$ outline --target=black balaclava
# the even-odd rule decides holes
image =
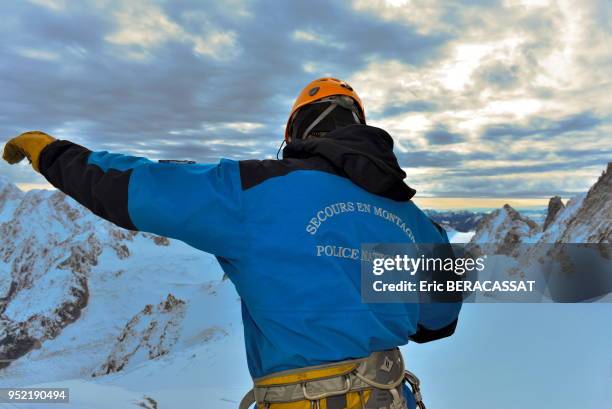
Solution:
[[[365,122],[360,119],[356,119],[351,110],[338,105],[326,116],[308,132],[308,137],[313,136],[323,136],[327,133],[346,126]],[[297,139],[302,139],[306,130],[316,119],[324,111],[333,103],[330,101],[309,104],[303,107],[297,112],[292,124],[289,134],[292,140]]]

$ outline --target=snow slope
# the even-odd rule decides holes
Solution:
[[[31,191],[25,194],[3,180],[0,191],[10,191],[10,195],[0,196],[0,210],[6,222],[0,224],[0,324],[0,355],[8,366],[0,371],[0,387],[53,386],[70,388],[71,398],[70,408],[135,408],[139,407],[176,408],[205,407],[214,409],[234,407],[250,384],[244,351],[239,299],[232,284],[226,280],[214,257],[191,248],[183,243],[147,234],[127,232],[99,219],[59,192]],[[109,362],[121,362],[121,370],[106,375]],[[47,407],[58,408],[56,404],[28,404],[32,408]],[[71,316],[67,316],[65,305],[70,305]]]
[[[475,233],[475,231],[464,232],[460,232],[455,230],[447,230],[447,235],[451,243],[469,243]]]

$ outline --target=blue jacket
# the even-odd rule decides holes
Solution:
[[[102,217],[124,228],[149,232],[181,240],[198,249],[214,254],[240,295],[249,368],[254,378],[283,370],[365,356],[371,352],[406,344],[409,339],[424,342],[452,335],[461,304],[364,304],[360,298],[360,270],[359,251],[362,243],[390,242],[444,243],[449,239],[411,200],[415,192],[403,182],[405,175],[397,163],[391,138],[384,130],[364,125],[353,125],[334,131],[325,137],[289,143],[282,160],[221,161],[210,165],[151,160],[105,152],[93,152],[67,141],[55,141],[42,152],[40,170],[48,181]]]

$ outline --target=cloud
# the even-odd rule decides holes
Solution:
[[[181,27],[167,17],[162,10],[157,7],[149,5],[143,2],[138,1],[134,2],[126,2],[122,8],[114,13],[118,30],[107,36],[106,40],[114,44],[123,45],[135,45],[145,48],[158,45],[166,41],[179,39],[185,35]]]
[[[54,61],[59,59],[60,55],[54,52],[37,49],[24,48],[22,49],[18,49],[16,52],[20,55],[27,58],[41,60]]]
[[[193,37],[192,40],[194,43],[194,51],[200,55],[205,55],[219,59],[231,59],[239,54],[239,51],[236,47],[236,36],[234,32],[213,31],[202,37]]]
[[[481,65],[474,74],[476,77],[476,81],[480,83],[485,83],[494,88],[503,89],[509,89],[518,83],[520,79],[520,66],[517,64],[506,63],[497,59],[486,64]]]
[[[261,128],[265,126],[264,125],[260,123],[246,122],[236,122],[232,123],[223,124],[229,129],[236,130],[243,133],[249,133]]]
[[[184,42],[192,45],[195,54],[219,59],[230,59],[238,55],[239,51],[236,42],[236,34],[231,31],[224,31],[212,28],[211,24],[205,21],[204,25],[209,27],[204,32],[196,34],[187,31],[180,25],[167,16],[161,8],[146,2],[138,1],[125,2],[118,10],[113,13],[117,29],[105,37],[106,41],[115,45],[127,47],[129,51],[126,55],[136,59],[150,58],[151,49],[161,46],[171,41]]]
[[[45,7],[51,10],[58,11],[65,9],[67,3],[63,0],[28,0],[30,3],[44,7]]]
[[[444,9],[440,1],[416,0],[352,0],[352,6],[356,11],[367,12],[386,21],[405,22],[416,27],[421,33],[430,33],[436,31],[448,29],[446,25],[441,19]]]
[[[293,40],[297,42],[303,42],[312,43],[327,47],[338,48],[338,49],[345,48],[343,44],[333,41],[330,37],[320,34],[310,30],[295,30],[292,35]]]
[[[512,139],[537,136],[548,138],[554,137],[564,133],[586,131],[598,126],[603,120],[590,111],[584,112],[564,117],[557,120],[553,120],[545,118],[532,118],[529,125],[500,124],[487,128],[483,135],[484,138],[495,140],[501,138],[511,137]]]
[[[425,136],[432,145],[440,145],[451,144],[463,141],[465,139],[462,135],[458,133],[450,132],[443,127],[439,127],[439,128],[426,132]]]
[[[508,1],[449,2],[413,0],[330,2],[319,0],[293,2],[234,0],[230,3],[189,0],[178,2],[99,0],[76,2],[38,0],[31,2],[0,2],[3,19],[0,35],[10,47],[0,48],[0,134],[6,137],[37,128],[90,147],[161,158],[215,161],[222,157],[246,158],[273,157],[282,139],[284,125],[295,95],[313,78],[330,75],[348,80],[363,98],[369,124],[387,129],[396,140],[396,152],[412,183],[425,195],[537,195],[585,190],[612,154],[611,89],[612,53],[608,45],[612,32],[609,6],[601,1],[570,2]],[[0,171],[23,183],[40,183],[40,178],[25,167],[0,166]]]

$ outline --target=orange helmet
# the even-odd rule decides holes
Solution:
[[[359,110],[359,114],[362,120],[365,121],[365,115],[362,103],[358,95],[349,84],[344,81],[334,78],[326,77],[317,79],[309,83],[300,93],[296,99],[291,110],[287,123],[285,131],[285,140],[288,140],[291,122],[295,114],[301,107],[327,97],[338,95],[346,95],[354,100]]]

